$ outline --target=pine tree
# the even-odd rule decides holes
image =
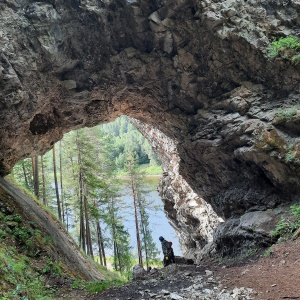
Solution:
[[[34,193],[38,200],[39,198],[39,170],[38,157],[36,154],[32,159],[33,176],[34,188]]]
[[[152,203],[146,200],[145,193],[146,192],[141,189],[141,186],[138,186],[137,200],[140,217],[140,225],[142,236],[142,240],[143,250],[145,254],[146,266],[148,270],[150,261],[156,259],[156,258],[159,253],[155,243],[154,242],[152,237],[152,233],[150,229],[149,216],[148,212],[147,214],[147,209],[153,208],[153,207]]]
[[[62,159],[62,143],[60,140],[59,145],[59,154],[60,178],[60,196],[61,202],[62,218],[62,222],[65,223],[65,205],[64,200],[63,183],[63,176]]]
[[[128,231],[124,227],[122,220],[120,216],[120,200],[116,201],[113,195],[108,203],[108,213],[106,221],[110,229],[113,246],[114,260],[114,269],[123,273],[129,271],[132,264],[132,259],[130,243],[130,237]]]
[[[134,153],[132,152],[128,152],[127,168],[130,179],[130,182],[131,190],[133,198],[134,210],[135,225],[136,231],[137,246],[138,252],[138,259],[139,263],[143,268],[143,262],[142,249],[140,237],[140,233],[138,217],[137,202],[137,180],[136,166],[136,162],[134,158]]]
[[[45,177],[44,160],[43,155],[41,155],[41,162],[42,178],[42,189],[43,199],[43,203],[46,207],[48,204],[47,205],[46,191],[46,184]]]
[[[55,146],[54,144],[52,149],[53,161],[53,167],[54,177],[55,189],[56,193],[57,207],[58,217],[60,221],[62,221],[61,206],[60,201],[60,197],[59,193],[57,177],[56,160]]]

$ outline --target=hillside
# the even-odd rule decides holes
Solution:
[[[45,210],[37,203],[6,179],[0,178],[0,218],[1,222],[0,235],[1,251],[0,249],[1,281],[1,291],[3,299],[14,299],[14,297],[23,296],[29,299],[42,299],[47,293],[44,288],[49,276],[54,276],[59,282],[64,278],[72,279],[99,280],[105,278],[95,264],[90,262],[80,251],[78,247],[59,222],[49,212]]]

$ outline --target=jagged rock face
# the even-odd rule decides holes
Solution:
[[[299,193],[299,118],[299,67],[284,60],[269,61],[266,57],[266,49],[272,39],[282,36],[298,34],[300,5],[297,0],[226,1],[166,0],[149,1],[139,0],[126,1],[120,0],[51,0],[47,1],[7,0],[0,4],[0,150],[0,170],[2,175],[7,174],[17,160],[30,155],[46,151],[69,130],[112,120],[122,113],[156,127],[175,142],[180,175],[198,196],[197,207],[201,201],[218,216],[227,219],[234,216],[240,216],[248,211],[272,208],[290,200]],[[171,212],[185,206],[189,221],[198,218],[190,204],[179,205],[180,200],[173,200],[166,207]],[[192,235],[191,229],[198,225],[180,225],[171,217],[175,227]],[[175,171],[168,174],[166,181],[178,192]],[[200,246],[210,234],[206,231],[201,239],[197,234]],[[196,244],[193,236],[191,244]]]
[[[187,257],[201,256],[201,249],[207,244],[213,242],[213,235],[214,231],[222,220],[217,215],[206,201],[193,191],[189,185],[179,173],[179,165],[180,159],[177,150],[176,141],[172,140],[160,131],[151,126],[131,118],[131,121],[143,134],[151,143],[153,148],[162,160],[163,169],[166,170],[161,178],[159,186],[160,195],[164,203],[164,209],[171,224],[180,238],[180,242],[183,253]]]

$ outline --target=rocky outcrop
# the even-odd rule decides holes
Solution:
[[[109,290],[100,295],[106,299],[116,299],[120,298],[133,299],[143,299],[147,300],[154,299],[183,300],[201,299],[210,300],[226,300],[239,299],[244,300],[253,299],[258,293],[254,290],[250,288],[238,287],[231,289],[221,284],[220,277],[215,276],[214,272],[193,266],[173,265],[160,269],[153,269],[143,277],[129,285]]]
[[[150,142],[154,150],[161,158],[164,172],[159,185],[159,192],[164,204],[164,209],[171,225],[172,225],[180,239],[181,248],[186,257],[194,257],[200,255],[202,250],[205,245],[213,241],[213,235],[214,231],[222,220],[217,215],[206,201],[197,195],[179,173],[179,168],[180,158],[177,151],[177,145],[176,141],[172,140],[160,131],[151,126],[134,119],[130,120],[143,134]]]
[[[0,4],[0,87],[0,173],[7,174],[15,163],[21,158],[46,151],[69,130],[112,120],[121,114],[125,114],[157,128],[174,143],[176,167],[167,171],[162,183],[164,194],[173,194],[164,202],[172,223],[184,236],[186,248],[201,247],[209,240],[218,218],[224,219],[239,218],[245,213],[272,209],[298,196],[300,188],[299,175],[299,67],[284,58],[269,60],[266,54],[271,39],[298,34],[300,5],[296,0],[200,1],[194,0],[158,0],[154,1],[134,0],[50,0],[44,1],[6,0]],[[182,194],[196,193],[190,200],[184,201]],[[207,223],[199,224],[203,214],[208,214]],[[174,193],[178,195],[178,199],[173,198]]]

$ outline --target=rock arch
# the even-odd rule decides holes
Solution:
[[[154,1],[134,0],[48,0],[43,1],[21,0],[7,0],[0,4],[0,24],[2,28],[0,46],[0,173],[5,176],[17,160],[36,153],[43,153],[67,131],[112,120],[121,114],[125,114],[160,130],[171,140],[176,141],[176,150],[180,159],[178,171],[187,183],[202,200],[210,204],[216,214],[225,219],[242,216],[245,212],[270,209],[288,201],[299,194],[299,113],[297,105],[299,101],[299,68],[285,60],[270,61],[266,56],[266,50],[272,38],[286,35],[297,34],[295,25],[299,25],[300,6],[296,0],[290,0],[288,6],[278,1],[236,1],[158,0]],[[187,230],[186,237],[199,224],[190,217],[191,226],[176,225],[179,230]],[[288,106],[294,109],[290,118],[286,118],[284,111]],[[195,244],[199,235],[187,244]]]

